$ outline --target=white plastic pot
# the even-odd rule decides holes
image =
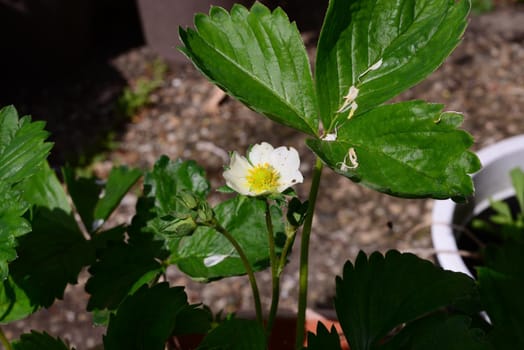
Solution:
[[[473,216],[477,215],[489,206],[489,199],[502,200],[515,194],[511,184],[509,174],[510,170],[518,166],[524,170],[524,135],[519,135],[499,142],[480,150],[477,154],[483,166],[481,170],[473,175],[475,194],[466,204],[457,204],[451,200],[435,201],[433,207],[431,232],[433,244],[439,265],[445,269],[464,273],[473,277],[463,260],[458,253],[457,242],[453,227],[465,225]]]

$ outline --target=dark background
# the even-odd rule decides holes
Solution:
[[[46,120],[55,148],[50,158],[52,165],[59,166],[67,162],[74,165],[88,163],[93,154],[97,153],[109,134],[119,132],[127,121],[116,116],[114,109],[116,101],[129,82],[111,65],[111,59],[129,50],[146,44],[146,37],[137,0],[0,0],[0,106],[14,104],[20,115],[31,114],[33,118]],[[310,30],[319,31],[328,0],[309,1],[291,0],[265,0],[265,4],[271,8],[280,6],[284,8],[292,20],[296,20],[301,31]],[[152,11],[163,11],[153,8],[160,2],[155,0],[141,2],[142,9],[152,7]],[[165,28],[169,40],[177,40],[176,28]],[[254,1],[246,0],[248,6]]]

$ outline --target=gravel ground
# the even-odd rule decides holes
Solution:
[[[244,153],[249,145],[267,140],[275,145],[291,145],[298,149],[302,157],[302,170],[307,181],[296,189],[302,198],[306,198],[313,161],[312,153],[304,146],[304,136],[257,115],[232,99],[226,98],[189,65],[170,65],[162,86],[152,94],[149,105],[126,123],[107,120],[113,111],[107,104],[119,93],[118,85],[104,82],[89,88],[79,87],[74,91],[64,91],[66,102],[82,94],[95,97],[86,109],[72,111],[62,104],[53,107],[75,121],[79,133],[83,122],[92,125],[95,113],[98,128],[116,130],[118,145],[106,154],[108,161],[95,161],[93,169],[103,177],[114,163],[150,169],[160,154],[195,160],[205,167],[214,188],[222,185],[221,172],[229,151],[234,150]],[[402,100],[418,98],[445,104],[447,110],[463,111],[465,115],[464,128],[474,135],[477,149],[509,136],[524,133],[524,38],[524,5],[504,5],[487,14],[472,17],[463,42],[448,60],[428,79],[395,100]],[[329,308],[334,291],[334,277],[340,273],[344,262],[355,257],[359,250],[369,251],[395,249],[413,252],[427,259],[433,259],[429,232],[431,200],[403,200],[376,193],[352,183],[327,169],[323,177],[311,243],[310,264],[310,308]],[[8,336],[13,337],[32,328],[42,329],[65,338],[78,349],[88,349],[101,341],[105,329],[90,326],[90,315],[81,311],[88,299],[80,285],[68,287],[64,300],[28,318],[4,327]],[[175,269],[170,269],[168,275],[173,284],[187,284],[187,292],[193,302],[204,302],[216,310],[232,311],[251,308],[250,291],[244,278],[234,278],[203,285],[189,281]],[[144,47],[127,52],[111,61],[111,72],[117,71],[128,83],[134,84],[139,77],[151,75],[151,63],[156,57],[148,48]],[[54,159],[59,163],[66,158],[64,150],[77,150],[79,138],[94,139],[93,135],[78,135],[67,131],[67,122],[49,121],[49,127],[55,134],[58,154]],[[282,308],[296,309],[298,255],[296,251],[282,278]],[[112,222],[129,221],[134,211],[135,196],[128,195]],[[269,296],[269,275],[264,272],[257,274],[264,295]],[[33,104],[44,103],[46,94],[33,97]],[[314,43],[316,39],[313,33],[304,33],[305,40]],[[106,85],[103,94],[94,90]],[[84,282],[88,275],[84,273],[80,282]],[[95,78],[98,73],[86,72]]]

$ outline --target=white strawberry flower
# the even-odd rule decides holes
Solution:
[[[298,152],[292,147],[281,147],[275,148],[268,143],[263,142],[254,146],[247,152],[247,158],[239,155],[236,151],[232,153],[229,166],[223,173],[227,186],[241,194],[249,196],[256,196],[282,192],[295,184],[303,182],[303,176],[299,170],[300,160]]]

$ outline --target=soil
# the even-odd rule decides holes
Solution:
[[[0,98],[2,104],[13,103],[23,112],[48,121],[55,145],[52,161],[56,167],[67,161],[78,164],[87,163],[100,176],[105,176],[112,165],[120,163],[149,170],[162,153],[174,158],[194,159],[206,168],[214,189],[223,184],[221,173],[229,151],[235,150],[244,153],[248,146],[266,140],[275,145],[289,145],[298,149],[302,157],[302,170],[306,179],[310,178],[313,156],[304,144],[304,136],[292,130],[269,121],[246,108],[233,99],[225,98],[190,65],[170,64],[161,86],[150,96],[148,105],[130,118],[115,118],[114,103],[125,85],[134,85],[140,77],[151,77],[156,55],[146,47],[139,47],[111,59],[107,64],[82,67],[67,83],[53,82],[32,91],[20,87],[12,101]],[[520,4],[499,4],[489,13],[472,16],[462,43],[443,65],[425,81],[398,97],[394,100],[421,99],[445,104],[447,110],[462,111],[465,116],[464,126],[475,138],[474,150],[506,137],[524,133],[524,6]],[[368,252],[395,249],[412,252],[429,259],[433,258],[429,232],[431,200],[403,200],[373,192],[327,170],[323,176],[310,252],[310,307],[317,309],[330,308],[334,289],[334,277],[339,274],[345,261],[354,258],[360,249]],[[91,327],[91,315],[83,311],[88,298],[82,287],[88,276],[86,272],[81,275],[78,285],[67,287],[64,299],[24,320],[3,327],[9,338],[16,338],[21,333],[37,328],[66,339],[79,350],[91,348],[101,342],[104,329]],[[204,302],[216,310],[233,311],[251,308],[250,290],[244,278],[238,277],[205,285],[190,281],[173,268],[167,272],[172,284],[187,285],[187,292],[192,302]],[[281,306],[292,310],[296,308],[298,255],[295,251],[282,279]],[[112,219],[113,223],[128,222],[133,214],[136,196],[130,193]],[[257,274],[267,306],[269,294],[269,275],[264,272]],[[303,36],[312,53],[316,39],[315,32],[304,32]],[[305,199],[308,180],[296,190]]]

